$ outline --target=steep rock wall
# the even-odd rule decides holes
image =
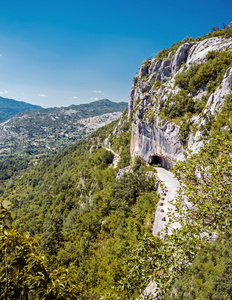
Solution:
[[[169,168],[172,166],[174,159],[181,159],[183,155],[183,147],[181,143],[177,137],[178,135],[178,128],[175,124],[171,124],[167,122],[162,126],[160,126],[156,123],[145,123],[138,119],[132,124],[131,152],[131,155],[134,156],[138,155],[142,157],[146,162],[151,163],[156,163],[151,158],[156,156],[164,159],[164,163],[159,163],[164,167]]]
[[[142,63],[138,73],[134,78],[128,107],[128,119],[132,119],[131,156],[140,155],[148,164],[156,160],[152,157],[158,157],[163,158],[163,166],[168,168],[172,166],[175,160],[181,160],[185,157],[184,153],[188,148],[196,152],[202,145],[200,126],[206,122],[204,117],[209,111],[213,114],[217,113],[224,102],[225,96],[230,92],[230,79],[232,76],[232,70],[230,67],[226,72],[224,78],[221,84],[214,93],[211,94],[205,107],[203,114],[191,116],[190,123],[195,125],[196,129],[194,134],[190,132],[189,138],[185,147],[179,138],[179,132],[180,126],[175,122],[167,121],[161,113],[162,105],[180,92],[181,89],[175,85],[175,76],[181,72],[190,68],[192,64],[202,63],[206,61],[206,57],[209,51],[221,51],[225,49],[232,49],[232,39],[224,39],[221,37],[216,37],[193,43],[185,43],[181,45],[173,56],[162,60],[154,58]],[[193,99],[195,101],[205,95],[205,88],[203,87],[194,94]]]

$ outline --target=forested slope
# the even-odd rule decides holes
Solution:
[[[54,266],[67,266],[71,263],[75,263],[77,270],[75,274],[76,281],[83,284],[83,290],[82,295],[83,299],[97,299],[107,291],[111,290],[128,270],[127,262],[146,232],[150,236],[151,217],[158,199],[156,192],[157,185],[155,176],[153,172],[147,174],[145,166],[139,160],[134,166],[134,172],[126,174],[120,179],[116,180],[116,171],[112,166],[113,154],[101,147],[100,140],[92,136],[89,140],[81,142],[63,151],[51,158],[46,159],[37,164],[28,167],[26,171],[22,171],[18,176],[12,177],[7,181],[2,182],[1,193],[1,198],[13,204],[12,211],[15,218],[14,224],[18,232],[22,233],[29,232],[31,236],[40,235],[39,249],[48,255]],[[126,165],[131,161],[126,162],[125,153],[129,151],[129,132],[123,132],[116,138],[113,144],[115,150],[124,153],[124,160],[120,163]],[[109,128],[100,130],[99,136],[106,137],[109,133]],[[117,145],[120,139],[120,151]]]
[[[146,82],[150,80],[152,92],[148,95],[144,89],[129,109],[129,115],[125,111],[120,120],[98,130],[87,139],[72,146],[51,157],[32,162],[25,169],[22,165],[16,173],[7,173],[7,165],[4,166],[6,173],[0,182],[1,208],[1,269],[0,286],[3,300],[7,290],[7,299],[17,299],[16,294],[23,299],[123,299],[127,300],[138,299],[149,282],[153,281],[157,284],[156,299],[189,299],[207,299],[208,296],[228,299],[231,293],[223,279],[230,267],[231,253],[230,249],[232,214],[232,136],[231,49],[223,49],[223,52],[210,52],[203,64],[182,69],[178,77],[180,81],[175,83],[172,79],[165,81],[168,86],[171,81],[178,94],[167,96],[163,106],[158,105],[160,99],[152,101],[153,92],[161,92],[165,95],[164,81],[155,82],[146,75],[142,76],[142,70],[148,67],[146,61],[140,69],[139,74],[141,81],[133,84],[132,92],[146,87]],[[141,149],[147,151],[143,157],[148,163],[163,162],[171,157],[165,156],[165,143],[158,148],[157,152],[148,145],[157,146],[153,136],[164,142],[166,135],[179,143],[183,160],[176,162],[173,171],[179,181],[181,188],[175,201],[176,213],[170,216],[170,222],[179,222],[181,226],[163,239],[150,235],[156,207],[159,198],[156,193],[157,182],[153,166],[146,166],[143,160],[135,155]],[[205,39],[218,37],[230,43],[232,26],[228,27],[197,40],[188,40],[194,47]],[[157,59],[168,59],[168,53],[175,55],[178,50],[186,41],[182,41],[157,54]],[[117,168],[112,167],[113,153],[104,148],[108,146],[121,156]],[[208,82],[203,82],[199,88],[202,98],[198,99],[191,87],[207,77]],[[222,88],[223,90],[222,100],[217,107],[213,101]],[[128,172],[116,180],[118,170],[130,165]],[[191,150],[187,146],[192,136],[199,147]],[[12,224],[7,204],[13,203],[11,210],[15,218]],[[204,63],[212,68],[212,77],[208,78]],[[204,95],[211,97],[212,101],[207,104]],[[187,72],[194,67],[194,77]],[[174,122],[174,127],[166,124],[167,120]],[[205,286],[209,294],[201,292]],[[203,255],[193,261],[199,252]],[[219,236],[217,243],[209,246]],[[214,286],[219,288],[210,294]],[[222,74],[219,65],[224,65]],[[189,278],[192,269],[195,275]],[[190,85],[191,77],[196,80]],[[225,286],[224,293],[219,285]],[[140,147],[141,140],[146,147]],[[185,290],[190,281],[190,289]],[[179,278],[184,281],[175,283]],[[169,148],[171,155],[175,153]],[[208,113],[212,108],[213,114]],[[143,130],[147,126],[148,130]]]
[[[174,285],[168,299],[211,299],[215,300],[222,299],[232,299],[232,234],[226,234],[221,236],[213,243],[208,245],[202,250],[200,252],[189,269]]]
[[[2,122],[12,116],[15,115],[20,112],[25,111],[33,111],[37,110],[42,109],[42,107],[37,105],[33,105],[22,101],[18,101],[11,99],[0,97],[0,122]]]

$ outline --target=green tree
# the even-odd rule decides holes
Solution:
[[[57,255],[58,251],[61,246],[63,242],[63,235],[62,231],[63,227],[63,222],[61,216],[57,214],[54,213],[50,215],[50,216],[46,221],[44,225],[43,232],[42,236],[41,237],[42,250],[46,253],[50,255]]]
[[[21,299],[29,300],[32,299],[41,300],[60,299],[79,299],[82,287],[76,281],[74,275],[76,271],[72,265],[66,269],[62,267],[56,269],[52,269],[46,257],[37,250],[39,242],[38,237],[32,237],[28,234],[22,235],[15,231],[15,229],[10,229],[5,223],[11,221],[11,214],[8,209],[8,205],[1,200],[0,203],[0,220],[1,224],[0,245],[0,256],[1,260],[0,265],[0,299],[4,300]]]
[[[232,139],[231,134],[225,133],[213,138],[196,154],[192,155],[183,162],[177,164],[175,171],[177,177],[180,182],[182,188],[176,205],[179,215],[178,220],[182,223],[191,226],[195,225],[201,227],[201,233],[207,233],[211,236],[213,233],[222,232],[228,229],[232,224],[231,212],[232,196]],[[186,204],[185,198],[191,205]]]
[[[202,249],[198,254],[190,267],[184,275],[177,279],[170,292],[166,298],[174,300],[181,299],[193,299],[193,294],[198,299],[210,299],[214,300],[219,299],[232,299],[232,261],[231,257],[232,251],[232,237],[231,232],[220,236],[215,242],[211,243]]]
[[[145,263],[140,260],[141,264],[130,269],[128,275],[123,278],[123,287],[129,295],[134,295],[133,292],[142,289],[146,280],[144,276],[140,276],[148,266],[149,259],[152,263],[153,272],[148,279],[155,281],[158,287],[157,295],[159,299],[163,299],[175,281],[177,277],[183,275],[189,267],[197,254],[206,244],[210,242],[219,234],[230,230],[232,223],[232,188],[231,184],[232,180],[232,138],[231,134],[225,132],[212,138],[197,154],[192,154],[184,161],[178,163],[174,169],[176,175],[181,185],[180,191],[175,203],[176,209],[175,216],[170,212],[170,223],[174,222],[179,222],[181,226],[179,229],[172,230],[172,235],[166,235],[164,240],[149,254],[149,257]],[[132,296],[128,297],[124,299],[133,299]]]

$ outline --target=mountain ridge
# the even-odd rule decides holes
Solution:
[[[232,60],[231,54],[232,42],[232,38],[213,37],[190,43],[182,43],[171,58],[165,58],[162,60],[156,58],[150,59],[142,63],[138,73],[134,78],[129,101],[128,117],[133,119],[132,131],[131,152],[132,156],[140,155],[148,162],[152,160],[152,157],[160,157],[163,162],[163,166],[171,167],[174,160],[183,160],[186,149],[197,151],[203,144],[202,133],[202,129],[208,121],[209,116],[216,116],[222,107],[226,97],[229,93],[231,88],[231,79],[232,70],[231,66]],[[210,75],[214,71],[207,71],[211,66],[216,74]],[[184,85],[183,81],[189,81]]]
[[[104,99],[87,104],[75,105],[64,107],[45,108],[30,112],[24,111],[17,114],[1,124],[0,125],[0,135],[1,139],[0,148],[0,157],[4,157],[8,155],[32,155],[47,154],[65,147],[73,143],[78,140],[85,138],[95,130],[104,125],[119,118],[123,110],[124,111],[128,104],[125,102],[116,103],[107,99]]]
[[[0,122],[2,122],[12,116],[22,111],[32,111],[40,109],[44,109],[42,107],[38,105],[34,105],[26,102],[2,97],[0,97]]]

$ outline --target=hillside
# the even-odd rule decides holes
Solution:
[[[2,199],[9,201],[13,204],[12,212],[15,218],[14,224],[20,233],[28,232],[32,235],[37,234],[41,236],[40,250],[49,255],[56,265],[68,266],[74,260],[78,269],[76,275],[77,285],[82,284],[83,290],[82,295],[83,299],[98,297],[106,291],[107,286],[116,284],[117,280],[126,272],[128,256],[146,232],[151,239],[154,247],[156,242],[149,233],[151,225],[152,213],[157,201],[156,190],[157,186],[155,177],[153,172],[148,176],[142,163],[138,162],[133,172],[116,181],[116,174],[120,166],[125,167],[131,162],[124,154],[124,159],[116,169],[112,168],[113,154],[100,146],[107,134],[115,128],[115,122],[105,128],[101,128],[86,141],[80,142],[47,159],[28,167],[26,171],[17,176],[13,176],[7,181],[2,181],[1,187]],[[130,136],[129,132],[125,132],[112,142],[113,150],[128,153]],[[121,128],[121,131],[126,129],[125,123]],[[126,116],[124,112],[124,121]]]
[[[33,105],[22,101],[18,101],[11,99],[0,97],[0,122],[2,122],[9,118],[10,117],[15,115],[20,112],[25,111],[33,111],[37,110],[42,109],[42,107],[37,105]]]
[[[4,165],[6,176],[0,180],[1,212],[1,273],[0,286],[2,291],[8,281],[9,299],[20,293],[31,299],[39,296],[49,299],[100,299],[109,300],[158,299],[197,299],[197,295],[207,299],[201,292],[204,285],[210,290],[218,282],[226,287],[224,291],[219,287],[210,296],[213,300],[219,294],[222,300],[231,292],[223,278],[230,266],[231,254],[230,250],[232,217],[232,79],[232,27],[228,26],[223,30],[214,31],[201,38],[183,40],[160,52],[153,58],[143,62],[133,81],[128,109],[119,119],[92,133],[88,138],[44,159],[31,161],[24,170],[17,170],[17,165],[10,165],[18,171],[7,176],[8,166]],[[157,164],[174,172],[180,190],[172,203],[176,213],[166,212],[169,220],[161,233],[157,232],[155,216],[164,210],[165,196],[173,191],[158,180],[155,168]],[[145,298],[143,293],[148,284],[156,288]],[[8,203],[12,203],[11,210],[15,220],[10,219],[10,212],[6,207]],[[174,222],[180,225],[175,228],[171,227]],[[195,276],[190,275],[193,269]],[[160,218],[162,223],[167,220]]]
[[[197,256],[189,269],[175,284],[168,298],[175,300],[178,299],[215,299],[232,299],[232,237],[230,233],[225,235],[221,236],[213,243],[206,246]]]
[[[148,164],[158,164],[169,169],[173,167],[181,188],[175,202],[176,212],[170,216],[170,225],[177,222],[181,227],[165,237],[162,253],[163,258],[162,265],[155,264],[153,280],[157,289],[152,292],[151,299],[164,296],[165,292],[169,289],[179,274],[183,274],[194,258],[196,253],[207,243],[212,241],[221,232],[225,232],[230,229],[232,195],[231,184],[232,178],[231,174],[232,116],[232,28],[230,24],[226,29],[210,33],[201,38],[193,39],[187,38],[158,53],[156,57],[143,61],[139,71],[134,78],[130,96],[128,111],[128,118],[132,123],[132,133],[130,153],[132,157],[141,156]]]
[[[128,116],[133,121],[132,128],[131,155],[134,156],[139,155],[148,162],[154,160],[160,161],[163,166],[172,167],[174,160],[183,160],[185,151],[188,149],[196,152],[204,144],[203,140],[208,138],[211,128],[215,122],[225,101],[230,103],[231,92],[232,56],[231,52],[232,46],[232,37],[226,38],[223,31],[216,33],[220,36],[199,38],[196,40],[186,39],[174,45],[169,49],[163,50],[154,58],[144,61],[141,66],[138,73],[134,78],[130,96]]]
[[[15,156],[15,155],[32,156],[46,154],[59,150],[77,141],[85,138],[95,130],[102,126],[107,124],[112,121],[118,119],[127,106],[126,102],[115,103],[105,99],[88,104],[74,105],[67,107],[43,109],[31,112],[21,112],[0,125],[0,136],[1,140],[0,145],[0,157]]]

